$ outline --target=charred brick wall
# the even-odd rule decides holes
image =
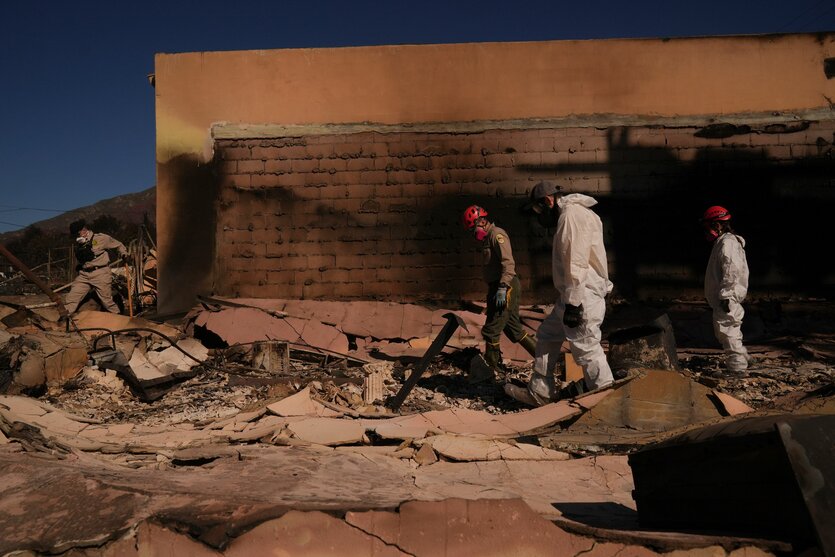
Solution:
[[[738,230],[747,240],[754,295],[830,290],[835,282],[832,260],[820,256],[814,243],[831,236],[828,223],[835,205],[832,157],[834,121],[761,125],[719,125],[707,127],[647,127],[499,129],[469,133],[365,132],[261,139],[217,139],[214,147],[219,186],[216,208],[216,236],[213,290],[221,296],[417,300],[483,298],[478,247],[460,228],[460,213],[471,203],[482,205],[511,236],[526,302],[551,300],[549,235],[519,210],[533,184],[545,178],[598,198],[597,212],[603,217],[612,277],[622,295],[653,296],[698,295],[709,246],[702,240],[697,218],[708,205],[723,204],[733,212]]]

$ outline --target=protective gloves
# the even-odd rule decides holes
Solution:
[[[509,287],[501,283],[498,288],[494,297],[494,303],[499,314],[506,308],[508,300],[508,295]]]
[[[720,302],[722,308],[725,313],[730,313],[730,300],[728,299],[721,299]]]
[[[563,319],[563,323],[566,327],[575,328],[581,324],[583,317],[583,308],[582,304],[575,306],[566,303]]]

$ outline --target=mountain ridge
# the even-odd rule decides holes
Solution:
[[[24,228],[0,234],[0,243],[7,243],[21,238],[28,227],[36,227],[46,232],[67,231],[71,222],[82,218],[90,222],[103,215],[110,215],[126,223],[133,224],[139,224],[143,222],[144,215],[148,214],[148,220],[155,222],[156,198],[156,188],[152,187],[141,191],[125,194],[101,200],[93,204],[70,210],[55,216],[32,223]]]

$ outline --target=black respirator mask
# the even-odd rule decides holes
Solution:
[[[547,204],[538,204],[533,205],[533,209],[536,214],[537,223],[544,228],[556,228],[559,217],[559,210],[556,204],[552,207],[548,207]]]

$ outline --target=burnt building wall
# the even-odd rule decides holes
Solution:
[[[361,132],[270,138],[227,138],[215,140],[218,190],[213,292],[225,296],[350,299],[429,300],[477,299],[484,296],[479,246],[461,229],[460,216],[466,206],[479,203],[511,236],[525,302],[548,302],[554,294],[550,279],[550,235],[519,210],[534,183],[548,178],[571,191],[595,196],[605,229],[610,271],[619,293],[625,296],[657,297],[698,296],[710,245],[703,240],[698,218],[707,206],[720,203],[732,211],[738,231],[747,239],[753,296],[827,293],[835,283],[835,265],[820,252],[820,242],[828,236],[834,202],[832,149],[835,120],[754,125],[716,125],[704,127],[637,126],[545,128],[491,129],[475,132]]]
[[[620,292],[627,296],[697,296],[708,248],[696,221],[706,204],[727,204],[747,241],[754,294],[815,294],[829,291],[835,280],[826,247],[833,199],[831,160],[835,34],[821,33],[737,37],[416,45],[157,54],[155,65],[159,310],[164,313],[191,308],[197,294],[342,298],[373,297],[418,301],[430,298],[482,297],[477,249],[458,227],[460,210],[472,203],[481,203],[512,236],[527,301],[550,299],[548,236],[520,215],[517,208],[534,182],[547,178],[599,197],[597,210],[605,222],[612,275]]]

